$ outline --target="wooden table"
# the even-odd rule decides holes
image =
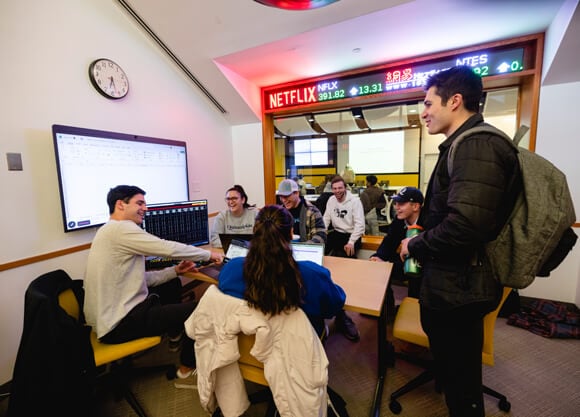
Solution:
[[[346,294],[345,310],[357,312],[377,317],[378,345],[378,378],[370,417],[378,417],[380,413],[380,407],[386,374],[387,364],[391,358],[387,356],[393,351],[388,347],[386,331],[386,312],[385,295],[391,272],[392,264],[387,262],[371,262],[367,260],[324,256],[324,266],[330,270],[333,281],[342,287]],[[183,274],[184,278],[204,281],[217,285],[217,281],[201,272]]]

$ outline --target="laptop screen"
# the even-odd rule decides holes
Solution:
[[[294,259],[297,261],[309,260],[319,265],[323,265],[324,251],[324,244],[318,244],[298,242],[293,242],[291,243]]]
[[[247,242],[251,241],[251,240],[253,236],[252,234],[236,234],[224,233],[220,233],[219,236],[222,247],[225,253],[227,253],[228,249],[229,249],[230,243],[233,239],[241,241],[247,241]]]
[[[247,255],[249,248],[248,242],[236,240],[235,239],[231,241],[225,256],[229,260],[238,257],[244,257]]]

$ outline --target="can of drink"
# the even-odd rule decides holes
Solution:
[[[421,276],[422,271],[421,270],[421,266],[415,258],[407,256],[404,263],[404,274],[410,277],[417,277]],[[415,236],[419,234],[423,230],[421,226],[417,225],[411,225],[413,226],[408,226],[406,234],[407,238]]]

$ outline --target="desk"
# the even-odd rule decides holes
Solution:
[[[386,335],[386,314],[385,295],[392,267],[392,263],[384,262],[372,262],[365,260],[324,256],[324,266],[330,270],[333,281],[342,287],[346,294],[345,310],[362,313],[378,317],[378,378],[370,417],[378,417],[380,413],[380,407],[386,374],[389,352]],[[186,278],[200,280],[211,283],[217,284],[216,280],[202,273],[203,272],[182,274]]]

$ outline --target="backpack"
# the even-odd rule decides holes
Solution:
[[[450,177],[457,146],[467,137],[481,133],[488,133],[505,138],[516,149],[522,178],[522,189],[506,222],[501,228],[496,239],[485,244],[485,252],[490,260],[494,276],[502,285],[517,289],[527,288],[537,276],[548,276],[551,270],[557,267],[576,243],[577,237],[571,227],[575,220],[575,211],[565,175],[545,158],[517,145],[528,129],[525,125],[520,127],[513,140],[500,130],[485,123],[461,133],[452,144],[449,151],[447,163]]]

